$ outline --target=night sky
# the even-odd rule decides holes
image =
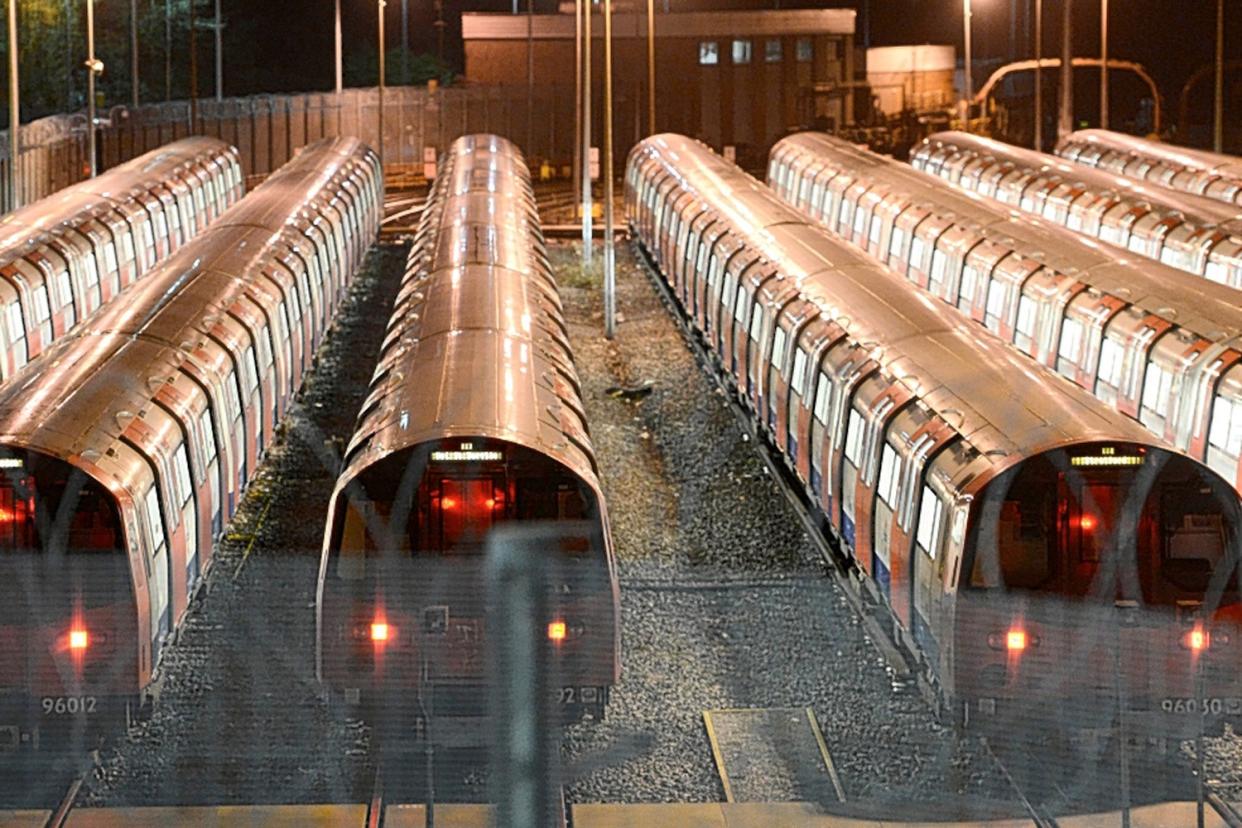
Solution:
[[[230,94],[258,91],[295,91],[332,86],[332,28],[333,0],[224,0],[225,15],[233,22],[229,58],[238,62],[230,75]],[[1215,0],[1111,0],[1110,45],[1111,56],[1143,62],[1157,79],[1170,106],[1174,106],[1182,84],[1194,69],[1212,60]],[[928,42],[962,44],[962,0],[869,0],[872,45]],[[976,58],[1004,57],[1009,50],[1010,8],[1024,4],[1033,8],[1033,0],[973,0]],[[375,0],[343,0],[345,52],[373,45],[376,35]],[[511,5],[507,0],[445,0],[447,58],[460,68],[459,16],[462,10],[507,11]],[[1099,0],[1075,0],[1077,55],[1097,55],[1099,42]],[[432,0],[410,0],[411,41],[414,51],[435,51]],[[1242,2],[1227,0],[1226,57],[1242,60]],[[1061,0],[1044,0],[1046,55],[1054,55],[1059,48]],[[389,47],[399,43],[400,0],[387,0]],[[863,1],[786,2],[782,6],[826,6],[863,8]],[[535,5],[539,11],[555,9],[552,0],[542,0]],[[1019,57],[1030,57],[1029,39],[1019,53]],[[859,40],[861,44],[863,19],[859,17]]]

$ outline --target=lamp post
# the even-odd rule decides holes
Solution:
[[[1214,151],[1218,153],[1223,152],[1223,122],[1224,78],[1223,68],[1224,64],[1224,0],[1217,0],[1214,101],[1213,140]]]
[[[165,98],[166,102],[171,101],[172,93],[172,52],[171,48],[172,44],[172,19],[171,4],[172,0],[165,0]]]
[[[221,12],[221,0],[215,0],[214,13],[214,25],[215,71],[215,85],[216,101],[223,101],[223,67],[222,44],[222,30],[223,26]]]
[[[408,0],[401,0],[401,24],[402,28],[401,37],[401,85],[405,85],[409,83],[409,39],[408,34],[409,30],[408,23]]]
[[[591,81],[592,47],[592,0],[582,0],[584,5],[583,30],[582,129],[582,221],[583,263],[586,268],[591,265],[593,250],[593,204],[590,162],[592,131],[592,85]]]
[[[131,0],[130,9],[131,65],[131,98],[132,106],[136,111],[140,102],[139,53],[138,18],[137,0]]]
[[[604,306],[606,338],[611,340],[615,334],[615,256],[613,232],[613,130],[612,107],[612,0],[604,0],[604,136],[603,159],[600,172],[603,179],[604,249]]]
[[[8,0],[9,99],[9,166],[8,207],[10,211],[19,207],[19,140],[20,108],[18,66],[18,49],[16,0]]]
[[[1109,129],[1108,41],[1108,10],[1109,0],[1101,0],[1101,64],[1100,87],[1100,128]]]
[[[971,108],[973,97],[972,59],[971,28],[971,0],[963,0],[964,8],[964,78],[965,100],[965,119],[969,131]]]
[[[89,175],[92,179],[97,175],[96,124],[96,108],[95,87],[96,75],[103,70],[102,64],[95,56],[94,19],[94,0],[87,0],[87,44],[88,54],[86,65],[88,72],[88,96],[87,105],[89,169]]]
[[[581,166],[582,81],[581,75],[582,67],[582,26],[583,0],[574,0],[575,22],[575,111],[574,120],[572,178],[572,193],[577,194],[581,192],[581,180],[582,170]]]
[[[1072,0],[1063,0],[1062,38],[1058,126],[1058,139],[1063,138],[1073,130],[1073,83],[1072,60]]]
[[[649,134],[656,134],[656,104],[655,81],[655,36],[654,13],[654,0],[647,0],[647,33],[648,105],[648,126]]]
[[[1034,93],[1034,149],[1039,152],[1043,152],[1042,131],[1042,23],[1042,0],[1035,0],[1035,53],[1036,63]]]
[[[378,110],[377,119],[378,131],[377,142],[382,171],[384,164],[384,103],[385,81],[385,39],[384,16],[385,0],[377,0],[378,36]]]
[[[335,80],[335,91],[337,95],[341,94],[343,87],[342,38],[341,13],[341,0],[335,0],[334,7],[334,58]]]

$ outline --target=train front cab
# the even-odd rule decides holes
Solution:
[[[379,721],[420,716],[420,702],[439,719],[449,717],[467,732],[487,714],[487,587],[484,573],[487,532],[502,522],[531,521],[564,523],[568,532],[559,549],[549,549],[549,616],[539,622],[547,635],[557,705],[565,720],[603,716],[610,688],[618,675],[618,597],[606,525],[597,491],[558,461],[522,445],[494,439],[468,438],[422,443],[389,456],[366,468],[338,494],[321,578],[320,623],[320,676],[326,685]]]
[[[0,751],[34,747],[65,737],[89,738],[99,720],[123,716],[136,696],[139,673],[136,601],[116,497],[76,466],[41,453],[6,450],[0,453],[0,583],[5,584],[0,610]]]
[[[1201,720],[1215,730],[1225,721],[1242,722],[1242,675],[1236,670],[1242,645],[1242,611],[1238,591],[1239,497],[1224,480],[1189,458],[1151,446],[1109,443],[1080,445],[1036,454],[995,477],[972,500],[955,611],[953,680],[964,715],[975,724],[1021,732],[1034,720],[1071,730],[1108,730],[1123,710],[1136,736],[1168,737],[1193,735]]]

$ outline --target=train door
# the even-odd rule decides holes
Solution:
[[[203,454],[206,467],[206,475],[209,482],[211,495],[210,514],[211,536],[216,538],[222,533],[224,516],[222,512],[223,503],[221,495],[222,491],[221,474],[218,445],[210,408],[206,406],[199,416],[199,430],[203,444]]]
[[[899,500],[901,493],[900,485],[903,477],[904,463],[899,450],[889,439],[883,439],[881,445],[879,469],[873,508],[872,575],[882,594],[892,603],[891,588],[893,563],[892,546],[892,526],[900,504]]]
[[[842,535],[849,546],[854,547],[856,538],[855,523],[857,512],[856,496],[860,474],[864,462],[865,442],[867,427],[866,419],[862,411],[856,405],[852,405],[847,415],[842,466],[840,527]]]
[[[199,531],[197,506],[185,442],[179,442],[173,454],[173,468],[176,480],[175,499],[178,503],[185,538],[186,578],[187,591],[197,583],[201,570],[199,560]]]
[[[927,474],[920,488],[916,507],[917,511],[914,547],[910,563],[911,576],[910,581],[911,630],[921,650],[926,653],[931,664],[936,665],[939,660],[939,643],[934,633],[938,599],[942,591],[940,573],[944,557],[944,540],[947,534],[947,516],[949,511],[945,501],[931,484],[931,475]]]
[[[143,502],[146,529],[149,541],[147,547],[150,576],[149,580],[150,602],[152,666],[157,664],[164,641],[171,632],[171,610],[170,603],[171,587],[168,545],[160,510],[159,495],[153,482],[146,491]]]

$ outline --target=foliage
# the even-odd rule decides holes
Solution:
[[[428,53],[410,54],[408,64],[408,72],[403,78],[401,49],[397,47],[385,51],[385,76],[387,85],[423,85],[434,78],[444,85],[451,83],[455,73],[448,64]],[[347,56],[344,67],[344,80],[347,86],[375,86],[378,82],[378,50],[373,47]]]

